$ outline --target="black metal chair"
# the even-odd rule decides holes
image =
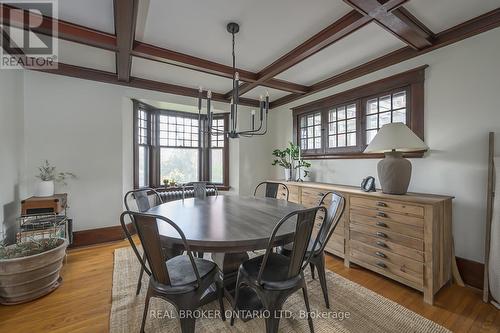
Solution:
[[[192,187],[193,195],[194,198],[201,199],[205,199],[209,194],[209,192],[215,193],[215,196],[218,196],[218,191],[215,185],[204,181],[199,181],[201,182],[192,182],[185,184],[182,186],[183,198],[184,199],[188,197],[187,192],[191,190],[192,189],[188,189],[188,187]]]
[[[315,278],[314,272],[315,268],[317,269],[321,287],[324,297],[326,307],[329,308],[329,301],[326,281],[325,260],[324,250],[326,245],[336,228],[343,214],[345,207],[345,198],[339,193],[331,191],[325,194],[320,201],[319,205],[324,206],[327,196],[331,195],[331,200],[330,205],[327,210],[315,241],[310,241],[307,250],[307,257],[312,254],[310,261],[311,274],[313,279]],[[291,256],[292,252],[292,244],[287,244],[279,249],[278,252],[283,255]]]
[[[155,198],[157,204],[163,203],[162,199],[159,193],[155,190],[151,188],[143,188],[139,189],[133,190],[127,192],[124,197],[124,204],[127,211],[131,211],[129,204],[129,198],[133,197],[135,200],[138,212],[144,213],[151,208],[151,205],[149,197],[151,193]],[[138,251],[127,226],[123,223],[121,223],[124,233],[140,262],[141,260],[146,261],[145,252],[143,255],[142,260]],[[144,270],[141,265],[141,270],[139,276],[136,291],[137,296],[140,292],[142,283],[142,279],[144,272]]]
[[[151,297],[161,298],[173,304],[177,310],[188,313],[197,309],[201,306],[203,301],[202,297],[209,287],[215,283],[222,319],[225,320],[223,301],[223,291],[216,264],[210,261],[193,257],[183,232],[174,222],[162,216],[127,211],[122,213],[120,217],[121,223],[125,223],[124,218],[128,215],[133,222],[143,246],[150,269],[146,265],[144,260],[139,257],[142,267],[150,276],[140,333],[144,331],[145,324],[148,314],[149,301]],[[168,257],[162,249],[157,223],[161,221],[168,224],[177,231],[182,240],[186,254],[172,257]],[[192,315],[180,317],[180,324],[182,333],[191,333],[195,331],[195,319]]]
[[[302,289],[307,312],[310,331],[314,332],[313,322],[311,317],[306,284],[303,271],[309,262],[312,253],[306,258],[306,251],[310,240],[317,211],[321,209],[326,211],[325,207],[316,207],[308,209],[295,211],[282,218],[272,231],[265,254],[246,261],[240,265],[236,285],[236,292],[233,306],[234,314],[240,306],[239,301],[240,289],[244,286],[253,289],[262,303],[264,309],[269,311],[269,315],[266,319],[266,333],[278,332],[279,322],[279,313],[284,303],[288,297],[300,289]],[[272,252],[273,247],[276,246],[276,233],[285,222],[296,223],[291,257]],[[231,325],[234,324],[235,314],[231,319]]]
[[[254,191],[254,198],[257,194],[257,192],[261,186],[265,185],[265,192],[264,196],[268,198],[277,198],[278,194],[279,187],[282,186],[286,191],[286,199],[288,202],[289,196],[289,190],[286,184],[282,183],[272,182],[268,182],[264,181],[266,182],[262,182],[257,185]]]

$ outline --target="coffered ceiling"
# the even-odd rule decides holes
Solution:
[[[59,63],[71,65],[49,72],[73,76],[91,79],[105,78],[105,82],[139,86],[149,89],[195,96],[200,85],[215,92],[217,100],[228,101],[232,87],[231,36],[226,30],[226,24],[231,21],[239,22],[241,30],[236,36],[236,63],[243,81],[240,90],[243,104],[256,105],[259,96],[269,91],[273,107],[278,106],[377,70],[500,26],[500,0],[272,0],[210,0],[59,0]],[[21,23],[5,14],[10,9],[2,5],[4,24],[23,27]],[[43,25],[39,30],[44,34]]]

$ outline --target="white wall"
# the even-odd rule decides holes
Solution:
[[[3,234],[8,242],[12,242],[15,238],[16,217],[20,214],[20,194],[21,172],[23,164],[23,98],[22,94],[23,80],[23,75],[21,71],[15,70],[3,70],[0,76],[0,190],[0,242]]]
[[[36,181],[34,177],[37,166],[46,158],[61,170],[74,172],[79,179],[70,181],[67,187],[59,187],[57,191],[68,191],[70,198],[70,214],[74,219],[74,230],[83,230],[117,225],[119,215],[123,209],[122,202],[123,194],[132,188],[132,98],[154,100],[187,105],[196,105],[196,99],[95,82],[47,74],[26,71],[24,78],[25,117],[24,121],[26,156],[26,174],[25,181],[27,190],[24,196],[30,196]],[[259,179],[268,177],[267,165],[261,167],[260,158],[262,151],[267,152],[267,144],[258,145],[254,144],[267,142],[266,137],[259,140],[244,139],[233,141],[230,145],[230,186],[237,192],[248,194],[251,186],[239,176],[243,174],[250,179]],[[215,108],[227,110],[228,104],[215,103]],[[247,152],[252,152],[257,159],[248,160]],[[242,107],[241,112],[249,114],[250,109]]]
[[[488,32],[447,47],[349,82],[272,111],[273,134],[276,146],[284,146],[292,136],[292,118],[290,108],[404,71],[426,64],[431,65],[426,71],[425,94],[425,140],[431,150],[423,159],[412,159],[413,173],[409,191],[452,195],[456,197],[453,206],[454,222],[453,231],[457,256],[477,261],[483,262],[485,226],[485,209],[487,158],[487,137],[489,131],[500,132],[500,101],[498,97],[500,84],[500,28]],[[312,162],[312,180],[352,185],[359,185],[363,177],[370,175],[376,176],[376,165],[379,160],[323,160]],[[275,170],[275,177],[283,178],[280,170]]]

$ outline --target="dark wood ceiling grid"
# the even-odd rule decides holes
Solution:
[[[500,8],[498,8],[440,33],[435,36],[433,46],[420,50],[416,50],[408,46],[397,50],[349,70],[326,79],[310,86],[310,91],[305,94],[291,94],[278,99],[271,103],[271,108],[275,108],[324,90],[363,76],[421,55],[487,31],[496,28],[500,26]]]
[[[238,94],[242,95],[288,69],[348,35],[370,22],[371,18],[364,16],[353,10],[294,49],[278,59],[258,73],[258,80],[240,85]],[[232,95],[232,91],[226,92],[226,98],[230,99]]]
[[[432,45],[430,40],[433,38],[433,33],[406,10],[401,7],[407,0],[393,0],[380,2],[376,0],[343,0],[355,9],[350,12],[317,34],[258,73],[259,79],[254,82],[242,84],[239,88],[240,95],[244,94],[269,79],[281,73],[318,52],[354,32],[368,23],[374,20],[381,26],[412,47],[418,49]],[[226,98],[232,97],[232,91],[226,93]],[[311,88],[309,86],[309,91],[303,94],[309,93]]]
[[[432,35],[427,34],[429,30],[425,27],[421,27],[422,23],[415,24],[412,20],[412,16],[407,16],[399,12],[399,6],[409,0],[400,0],[391,4],[388,10],[385,4],[381,5],[378,0],[343,0],[348,4],[364,15],[373,18],[376,23],[410,46],[418,50],[432,45]]]
[[[240,87],[240,96],[258,86],[268,87],[292,93],[271,103],[271,107],[277,107],[364,75],[409,59],[499,26],[500,22],[500,8],[458,25],[436,35],[402,6],[407,0],[343,0],[355,9],[257,73],[238,69],[241,80],[245,82]],[[197,89],[131,77],[130,73],[132,56],[165,63],[232,79],[233,69],[229,66],[140,42],[134,40],[138,0],[115,0],[115,28],[117,36],[86,27],[43,16],[43,23],[36,31],[45,34],[50,34],[49,28],[51,19],[58,26],[59,38],[115,52],[116,58],[117,74],[59,63],[61,70],[46,70],[46,72],[83,78],[134,87],[196,97]],[[345,37],[372,21],[378,24],[405,42],[408,46],[311,85],[307,86],[286,81],[274,77]],[[4,24],[26,29],[21,16],[10,15],[11,7],[0,4],[1,14]],[[213,94],[215,100],[227,103],[231,92]],[[253,106],[258,105],[258,101],[243,97],[242,104]]]

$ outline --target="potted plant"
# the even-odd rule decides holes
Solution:
[[[273,156],[278,157],[272,163],[273,167],[277,165],[283,167],[285,170],[285,180],[289,181],[293,179],[292,171],[298,169],[297,174],[297,180],[302,182],[302,176],[304,177],[308,176],[309,171],[304,169],[312,165],[301,158],[301,151],[299,146],[289,142],[289,147],[282,150],[278,149],[275,149],[272,154]]]
[[[290,148],[285,148],[284,150],[276,149],[273,151],[272,155],[276,157],[272,163],[273,166],[277,166],[276,165],[280,166],[284,168],[285,180],[288,181],[292,179],[291,175],[292,165],[292,161],[290,153]]]
[[[298,171],[295,172],[296,181],[303,181],[302,177],[305,177],[304,178],[308,176],[309,172],[306,168],[308,168],[312,165],[310,163],[302,159],[300,147],[290,142],[290,154],[293,162],[292,163],[294,169]]]
[[[77,178],[74,174],[70,172],[57,172],[55,167],[50,165],[47,159],[44,164],[38,168],[40,173],[36,177],[40,179],[35,192],[35,196],[42,197],[46,197],[54,195],[54,182],[62,183],[63,185],[67,185],[66,180],[69,178]]]
[[[3,240],[0,241],[0,304],[7,305],[17,304],[27,302],[45,295],[56,289],[61,283],[60,271],[62,267],[68,243],[66,239],[54,237],[39,239],[32,239],[14,244],[5,246]]]

